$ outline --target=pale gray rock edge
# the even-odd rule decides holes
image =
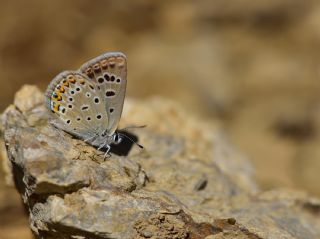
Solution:
[[[194,239],[199,238],[294,238],[308,239],[320,238],[320,204],[318,199],[308,197],[305,193],[282,190],[259,192],[252,177],[252,169],[245,157],[231,146],[224,138],[217,124],[204,122],[183,111],[180,106],[163,99],[154,99],[142,102],[127,99],[122,119],[122,125],[135,125],[148,124],[147,128],[135,131],[146,150],[142,152],[133,148],[128,156],[113,156],[104,162],[99,151],[48,124],[48,113],[44,105],[43,93],[34,86],[24,86],[15,96],[14,105],[9,106],[2,116],[4,139],[13,179],[29,214],[31,228],[37,238],[117,238],[121,239],[138,238]]]

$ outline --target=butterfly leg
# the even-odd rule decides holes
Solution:
[[[107,145],[106,144],[106,143],[103,144],[98,147],[98,150],[100,150]]]
[[[110,145],[106,145],[106,149],[107,148],[105,155],[104,153],[104,159],[106,159],[112,156],[111,155],[109,152],[111,148],[111,146]]]
[[[97,136],[95,135],[86,139],[84,139],[84,143],[85,141],[86,143],[92,140]]]

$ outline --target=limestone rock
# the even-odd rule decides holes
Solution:
[[[316,199],[312,199],[302,193],[281,191],[259,192],[252,177],[253,170],[247,160],[224,139],[223,134],[216,124],[205,122],[185,112],[177,105],[164,99],[156,98],[145,101],[126,100],[120,128],[130,125],[142,125],[147,124],[147,128],[137,129],[129,133],[147,148],[142,151],[128,140],[118,147],[114,148],[112,157],[104,160],[103,153],[48,124],[48,113],[45,108],[42,93],[34,86],[25,86],[15,97],[14,105],[9,106],[2,116],[5,144],[13,178],[17,189],[21,195],[29,215],[31,228],[37,238],[99,238],[139,239],[148,238],[155,239],[242,238],[296,238],[311,239],[320,237],[320,218],[319,214],[320,202]]]

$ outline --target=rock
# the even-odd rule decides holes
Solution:
[[[161,98],[155,98],[145,101],[126,100],[120,128],[130,125],[149,125],[145,128],[132,130],[130,134],[133,138],[137,137],[146,149],[141,151],[128,141],[113,151],[124,156],[114,155],[104,161],[103,153],[48,124],[48,113],[45,108],[41,92],[35,86],[26,86],[16,94],[14,105],[9,106],[2,116],[5,144],[15,185],[22,198],[30,217],[30,227],[37,238],[106,238],[137,239],[150,238],[154,239],[247,238],[320,238],[319,201],[297,192],[277,191],[259,192],[252,177],[253,170],[244,156],[233,148],[224,138],[223,134],[217,125],[197,118],[183,111],[180,106]]]

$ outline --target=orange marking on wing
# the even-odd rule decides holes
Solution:
[[[74,84],[76,81],[75,77],[73,76],[75,75],[68,75],[67,77],[67,81],[70,83]]]
[[[90,67],[86,69],[85,73],[87,74],[91,74],[92,72],[92,68]]]
[[[117,57],[116,61],[117,61],[119,67],[124,67],[125,63],[125,59],[122,57]]]
[[[53,111],[58,112],[59,112],[60,104],[55,104],[53,110]]]
[[[110,57],[108,60],[109,63],[111,67],[114,67],[116,62],[116,58],[114,57]]]
[[[67,87],[69,87],[69,82],[67,81],[63,81],[63,85]]]
[[[62,86],[61,85],[58,89],[60,93],[64,93],[65,92],[65,88]]]
[[[94,72],[98,73],[101,72],[100,64],[98,63],[97,63],[93,65],[93,68]]]
[[[63,97],[59,96],[56,98],[52,97],[52,101],[57,102],[62,100],[62,98]]]
[[[79,79],[80,84],[83,85],[85,84],[85,80],[81,78],[82,79]]]
[[[61,101],[62,100],[62,96],[60,91],[58,90],[60,89],[55,89],[54,94],[53,93],[52,98],[56,101]]]
[[[125,61],[126,60],[122,57],[120,56],[116,58],[116,61],[119,63],[124,63]]]
[[[104,70],[107,69],[108,65],[108,61],[105,59],[100,62],[100,63],[102,67]]]
[[[91,67],[90,67],[86,69],[85,73],[89,78],[93,78],[94,76],[93,71]]]

